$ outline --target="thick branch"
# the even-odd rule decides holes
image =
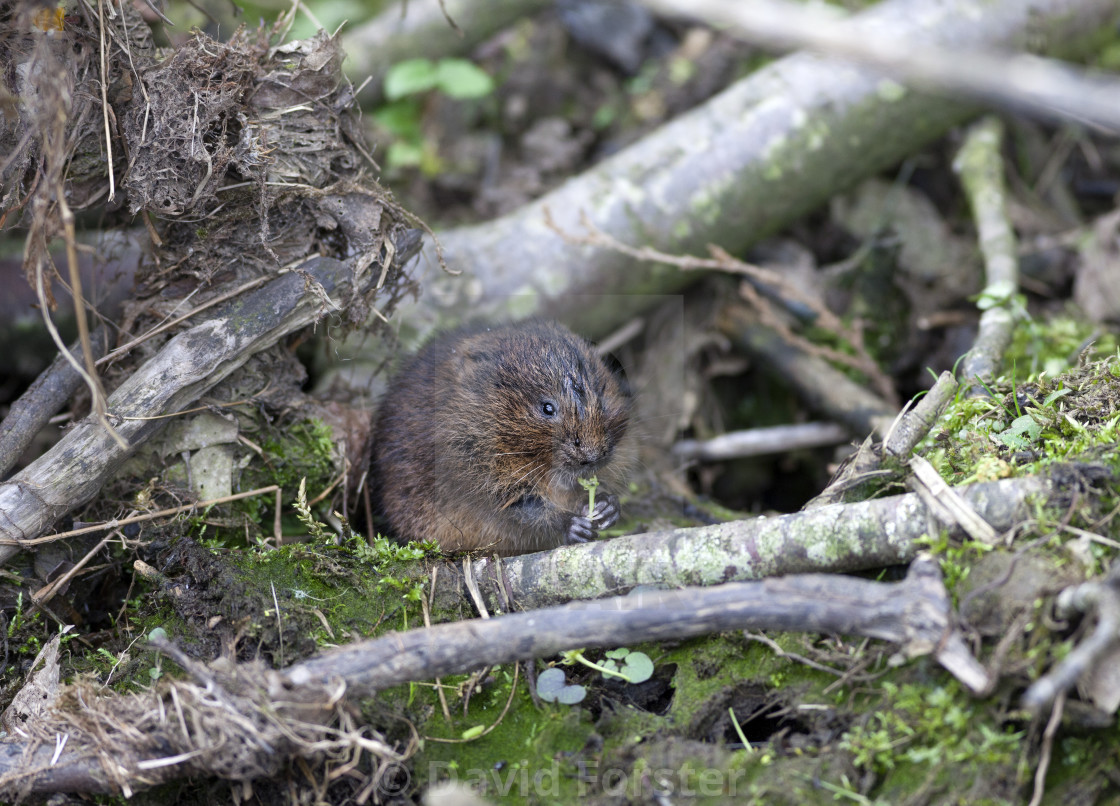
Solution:
[[[592,337],[620,324],[648,303],[645,293],[672,293],[691,279],[667,267],[637,266],[628,256],[570,243],[545,224],[545,207],[563,232],[581,232],[580,216],[586,214],[597,228],[624,243],[652,245],[665,251],[701,254],[712,241],[734,252],[796,219],[838,192],[895,163],[969,117],[975,108],[958,100],[908,91],[884,81],[879,73],[803,52],[778,60],[551,193],[509,215],[486,224],[446,231],[440,235],[450,266],[469,276],[452,279],[438,276],[433,259],[425,283],[431,291],[408,317],[422,329],[460,318],[465,310],[480,315],[561,315]],[[1108,24],[1117,11],[1113,0],[1083,0],[1074,15],[1067,0],[888,0],[857,16],[858,22],[926,42],[973,48],[1016,48],[1029,37],[1055,48],[1073,42],[1085,47],[1085,34]]]
[[[576,647],[612,647],[642,642],[687,638],[726,630],[753,629],[791,630],[859,635],[907,644],[917,654],[929,653],[950,629],[949,601],[935,561],[928,557],[914,566],[905,582],[881,583],[833,575],[803,575],[685,590],[646,591],[638,595],[572,603],[566,606],[481,620],[450,623],[352,644],[300,664],[283,675],[286,682],[294,687],[329,688],[335,679],[345,679],[349,693],[361,696],[408,681],[464,672],[487,665],[547,656]]]
[[[794,514],[622,537],[499,560],[484,558],[473,561],[474,575],[491,609],[505,611],[510,600],[515,608],[534,609],[578,599],[591,599],[624,593],[638,586],[675,587],[712,585],[730,581],[811,572],[848,572],[911,562],[919,550],[917,539],[945,527],[955,534],[963,534],[955,524],[938,523],[916,493],[849,504],[834,504]],[[1006,531],[1029,516],[1037,498],[1051,501],[1060,493],[1051,479],[1039,476],[970,485],[957,490],[996,531]],[[440,576],[442,604],[459,601],[463,591],[448,573]]]

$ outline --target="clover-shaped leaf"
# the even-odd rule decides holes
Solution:
[[[605,653],[607,659],[603,662],[602,667],[633,684],[644,682],[652,676],[654,668],[652,661],[647,655],[641,652],[633,652],[625,648],[619,648]]]
[[[579,703],[586,697],[586,689],[579,685],[568,685],[564,672],[558,668],[550,668],[541,673],[537,680],[537,694],[543,700],[549,702],[557,702],[561,704],[572,705]]]

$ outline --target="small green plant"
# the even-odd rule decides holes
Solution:
[[[745,735],[732,707],[728,707],[728,711],[729,717],[738,737],[743,745],[745,750],[749,753],[754,749]]]
[[[306,494],[306,478],[302,478],[293,507],[297,514],[297,517],[315,540],[326,543],[332,540],[331,536],[327,533],[322,524],[315,519],[308,504]]]
[[[654,665],[648,656],[640,652],[633,652],[625,648],[619,648],[605,653],[605,659],[600,665],[585,658],[582,649],[571,650],[562,653],[562,664],[573,665],[578,662],[598,671],[605,677],[615,677],[620,678],[631,684],[644,682],[652,676]]]
[[[883,772],[903,763],[933,767],[968,764],[1009,764],[1021,749],[1023,733],[1009,729],[999,730],[975,720],[972,702],[963,696],[957,683],[932,688],[907,684],[901,686],[885,681],[881,687],[891,708],[875,712],[866,725],[857,725],[845,735],[839,746],[853,754],[853,764],[864,769]]]
[[[434,61],[424,58],[414,58],[394,64],[385,75],[384,90],[387,100],[395,101],[408,96],[437,90],[455,99],[472,99],[484,97],[492,92],[494,87],[493,81],[488,74],[467,60],[450,58]]]
[[[1009,427],[994,437],[1008,447],[1017,450],[1025,450],[1038,441],[1042,433],[1042,426],[1029,414],[1024,414],[1013,420]]]
[[[947,589],[952,592],[955,599],[957,589],[967,578],[976,559],[986,553],[992,551],[994,547],[972,540],[966,540],[958,544],[949,540],[947,532],[941,531],[936,536],[924,535],[916,541],[918,545],[923,545],[938,558]]]
[[[461,738],[465,741],[469,741],[482,735],[486,729],[486,725],[476,725],[461,732]]]
[[[1015,293],[1015,284],[1010,282],[994,283],[988,286],[973,298],[979,310],[984,311],[997,307],[1005,307],[1016,317],[1023,320],[1027,320],[1026,307],[1026,297]]]
[[[7,636],[10,640],[15,638],[22,632],[26,632],[23,638],[23,643],[16,646],[16,651],[22,654],[33,656],[37,655],[42,647],[42,643],[37,633],[37,629],[41,622],[41,612],[36,610],[29,616],[24,612],[22,590],[17,596],[16,610],[8,624]]]
[[[494,83],[490,76],[471,62],[461,59],[442,59],[435,61],[423,58],[404,60],[392,66],[386,74],[383,86],[385,97],[390,102],[373,113],[374,120],[396,138],[386,150],[385,162],[389,169],[416,167],[429,176],[439,173],[443,168],[433,141],[425,137],[421,125],[423,102],[431,93],[437,92],[457,100],[467,100],[483,98],[493,92]]]
[[[377,591],[393,590],[400,591],[405,601],[418,602],[423,597],[424,581],[398,577],[393,574],[393,566],[415,562],[427,556],[440,553],[438,545],[431,541],[415,543],[400,544],[380,535],[375,536],[369,543],[360,535],[355,534],[346,543],[360,559],[371,564],[375,573],[380,577],[377,586]]]
[[[585,687],[577,684],[568,684],[565,673],[561,669],[553,667],[545,670],[537,678],[537,694],[543,701],[571,705],[578,704],[586,697],[587,691]]]
[[[596,475],[586,479],[582,478],[578,479],[579,484],[588,492],[588,512],[593,514],[595,506],[595,495],[599,482]]]
[[[155,683],[162,675],[162,655],[157,652],[155,658],[155,665],[147,670],[152,683]],[[150,643],[163,642],[168,640],[168,636],[164,627],[155,627],[148,635],[148,639]]]

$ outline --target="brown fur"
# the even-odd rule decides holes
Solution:
[[[373,479],[380,492],[380,506],[396,537],[405,540],[434,539],[446,550],[484,550],[507,555],[552,548],[564,543],[573,517],[586,514],[587,494],[577,480],[597,474],[601,484],[596,497],[618,492],[625,469],[624,442],[632,400],[627,384],[610,371],[588,343],[555,322],[532,321],[510,326],[470,326],[439,335],[400,368],[382,401],[375,430]],[[549,403],[555,411],[550,418],[544,410]]]

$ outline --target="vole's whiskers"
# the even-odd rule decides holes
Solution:
[[[514,482],[515,485],[519,484],[526,478],[535,471],[545,466],[541,463],[537,463],[534,467],[530,467],[528,471],[520,477]]]
[[[533,465],[536,460],[531,458],[530,461],[519,466],[511,471],[513,473],[519,473],[522,469]]]

